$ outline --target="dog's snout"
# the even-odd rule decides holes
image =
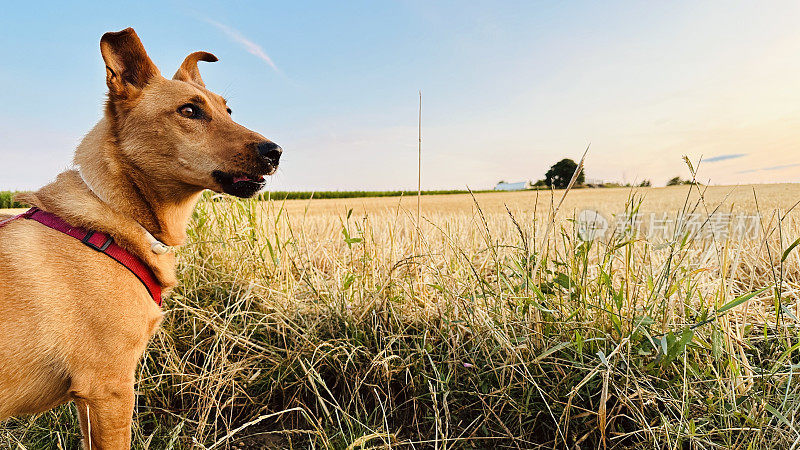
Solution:
[[[269,141],[265,141],[257,144],[257,148],[259,155],[273,165],[277,165],[280,159],[282,152],[282,148],[276,144]]]

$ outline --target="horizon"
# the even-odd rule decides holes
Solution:
[[[7,87],[0,95],[5,107],[0,116],[0,190],[34,190],[70,166],[75,146],[101,116],[106,89],[98,42],[102,33],[134,26],[149,54],[165,76],[170,76],[187,53],[202,49],[216,54],[221,61],[199,67],[209,89],[228,97],[236,120],[280,144],[286,150],[278,173],[267,182],[269,191],[417,190],[417,91],[422,90],[422,190],[463,189],[488,190],[499,181],[539,180],[551,165],[566,156],[577,161],[590,141],[585,178],[635,184],[647,178],[660,187],[671,177],[691,178],[681,156],[687,155],[694,164],[702,157],[697,180],[708,185],[799,183],[800,88],[794,80],[800,75],[800,34],[795,25],[800,5],[786,2],[773,9],[753,4],[728,4],[724,9],[684,2],[663,5],[530,3],[427,3],[422,1],[241,5],[234,11],[214,2],[172,2],[131,9],[125,3],[60,5],[54,2],[35,8],[13,3],[1,18],[0,43],[5,55],[0,77]]]

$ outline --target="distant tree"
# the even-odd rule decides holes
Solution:
[[[683,180],[678,176],[676,176],[667,181],[667,186],[673,186],[680,185],[684,184]]]
[[[640,182],[638,186],[641,187],[651,187],[652,185],[652,184],[651,180],[647,179],[646,179],[641,182]]]
[[[700,184],[702,184],[701,183],[690,181],[692,180],[685,180],[681,178],[678,176],[672,178],[667,182],[667,186],[687,185]]]
[[[546,180],[542,179],[540,179],[535,182],[535,183],[531,184],[535,187],[543,187],[547,186],[547,184]]]
[[[545,176],[545,182],[547,186],[559,189],[563,189],[567,187],[574,173],[578,166],[572,159],[565,158],[553,165],[547,172]],[[583,185],[585,178],[583,171],[577,175],[576,185]]]
[[[667,186],[686,185],[702,185],[702,183],[695,181],[689,180],[685,180],[679,177],[673,177],[667,182]]]

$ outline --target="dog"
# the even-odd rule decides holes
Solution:
[[[164,77],[148,56],[133,28],[103,34],[99,44],[105,66],[108,95],[103,117],[77,146],[74,159],[75,169],[64,172],[36,192],[20,195],[17,199],[34,207],[28,214],[5,221],[0,228],[0,418],[42,412],[72,400],[79,415],[84,449],[130,449],[136,367],[161,320],[160,290],[176,286],[175,257],[168,249],[186,242],[186,227],[194,206],[205,189],[244,198],[254,196],[277,169],[282,151],[277,144],[233,121],[225,99],[207,89],[198,70],[198,61],[213,62],[218,60],[212,53],[196,52],[187,56],[171,80]],[[110,247],[128,255],[124,261],[111,256]]]

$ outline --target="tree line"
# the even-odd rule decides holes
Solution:
[[[564,189],[568,186],[571,179],[577,169],[578,165],[575,161],[569,158],[565,158],[552,165],[546,173],[544,178],[532,183],[532,187],[545,187],[557,189]],[[627,183],[624,184],[611,182],[598,184],[597,187],[651,187],[653,182],[649,179],[645,179],[640,182],[635,184]],[[677,176],[668,180],[666,186],[688,185],[697,183],[690,180],[686,180]],[[575,183],[576,186],[585,186],[585,167],[577,176]]]

